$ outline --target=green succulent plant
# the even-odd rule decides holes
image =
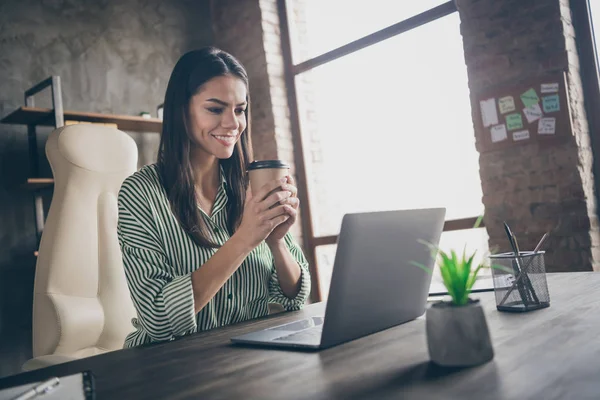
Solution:
[[[475,265],[473,261],[476,254],[476,251],[471,254],[466,254],[466,245],[461,256],[454,250],[448,252],[441,250],[439,247],[424,241],[419,241],[429,247],[433,259],[438,259],[438,263],[443,283],[452,299],[452,303],[457,306],[462,306],[468,303],[471,290],[481,269],[488,267],[483,264]],[[427,272],[432,274],[434,270],[412,260],[411,264],[423,269]],[[477,228],[481,223],[483,216],[479,216],[473,228]]]

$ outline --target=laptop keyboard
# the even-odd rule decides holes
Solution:
[[[301,331],[318,326],[323,325],[323,317],[311,317],[305,319],[270,328],[268,329],[275,331],[279,330],[286,331]]]
[[[319,342],[322,334],[322,325],[314,327],[297,332],[274,339],[274,340],[279,341],[302,342]]]

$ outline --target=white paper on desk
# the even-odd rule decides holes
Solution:
[[[60,384],[55,388],[42,396],[39,397],[40,400],[85,400],[84,385],[82,372],[75,374],[59,378]],[[29,390],[43,381],[33,383],[0,390],[0,400],[11,400]]]
[[[480,105],[483,124],[484,127],[488,127],[492,125],[498,124],[498,117],[496,108],[495,99],[491,98],[489,99],[480,101]]]

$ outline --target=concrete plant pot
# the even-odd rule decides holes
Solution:
[[[463,367],[480,365],[493,359],[494,353],[484,313],[478,300],[470,300],[466,306],[456,306],[448,302],[438,302],[431,305],[426,312],[426,330],[429,354],[431,361],[441,366],[454,367]]]

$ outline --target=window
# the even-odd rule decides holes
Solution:
[[[445,206],[448,220],[479,216],[483,211],[478,155],[475,146],[467,77],[457,12],[449,15],[296,75],[295,80],[301,132],[303,137],[314,237],[337,235],[344,213],[356,212]],[[397,22],[429,7],[440,5],[440,1],[406,2],[380,1],[347,7],[327,24],[322,10],[339,8],[339,0],[306,2],[304,30],[296,32],[297,54],[317,55],[349,38],[354,39],[372,31]],[[443,249],[461,250],[466,243],[469,250],[478,250],[479,260],[488,252],[486,229],[469,229],[443,233],[440,245]],[[316,247],[316,255],[322,291],[326,298],[336,246],[331,244]],[[351,24],[337,20],[361,9],[367,24]],[[301,15],[297,3],[294,15]]]
[[[396,0],[381,0],[359,1],[337,0],[289,0],[288,6],[294,14],[290,20],[296,24],[292,29],[292,34],[295,39],[301,39],[301,43],[297,42],[292,43],[293,62],[297,64],[387,27],[446,2],[448,0],[420,0],[416,1]]]

